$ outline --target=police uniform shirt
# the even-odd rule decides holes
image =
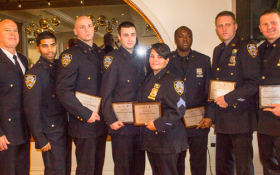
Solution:
[[[252,42],[245,43],[236,35],[224,49],[222,43],[214,49],[212,65],[212,80],[231,81],[236,83],[236,89],[224,96],[225,101],[229,106],[226,108],[221,108],[213,102],[207,106],[206,113],[206,117],[215,120],[215,129],[217,133],[229,134],[248,133],[256,130],[257,123],[255,109],[255,101],[254,96],[258,91],[258,86],[261,81],[260,62],[260,58],[257,52],[257,46]]]
[[[102,65],[101,61],[104,56],[104,54],[102,50],[96,47],[96,45],[90,46],[78,39],[76,45],[66,50],[61,54],[59,59],[57,80],[56,85],[56,89],[57,95],[59,100],[63,106],[69,113],[69,135],[78,138],[92,138],[99,135],[102,135],[107,132],[107,127],[100,109],[99,111],[100,121],[96,121],[93,123],[87,123],[92,114],[92,111],[86,107],[83,106],[80,101],[76,98],[75,93],[77,91],[91,95],[100,96],[101,76]]]
[[[66,144],[66,129],[67,115],[65,110],[58,101],[55,91],[56,64],[48,61],[44,58],[40,57],[36,64],[26,73],[24,81],[23,96],[24,100],[23,102],[28,124],[30,128],[33,137],[36,143],[36,148],[40,149],[45,146],[49,141],[51,144],[64,145]],[[56,63],[59,60],[55,60]]]
[[[262,80],[262,85],[280,85],[280,56],[279,58],[280,52],[280,38],[279,38],[271,44],[267,41],[266,41],[259,46],[259,53],[262,59],[262,76],[261,74]],[[280,121],[279,117],[268,111],[263,111],[263,109],[259,109],[258,134],[259,133],[274,136],[280,136]],[[268,47],[271,46],[271,48]]]
[[[141,86],[145,79],[145,59],[142,59],[133,54],[130,54],[126,49],[121,46],[118,50],[115,50],[106,55],[103,62],[104,65],[102,79],[102,89],[101,87],[103,113],[107,122],[108,126],[117,121],[118,120],[113,110],[112,105],[113,102],[128,102],[137,101],[138,92]],[[109,127],[109,133],[115,134],[128,135],[134,135],[139,133],[139,127],[134,127],[134,125],[126,124],[125,126],[117,130],[113,130]]]
[[[162,69],[155,77],[153,72],[147,77],[144,83],[139,92],[138,99],[139,102],[161,102],[161,106],[162,116],[155,120],[154,119],[154,124],[157,130],[156,131],[152,131],[146,128],[146,126],[142,126],[140,134],[141,140],[141,149],[150,152],[154,153],[167,154],[172,154],[179,153],[187,149],[187,143],[186,130],[182,118],[185,112],[185,106],[184,83],[178,78],[177,78],[167,70],[167,68]],[[156,89],[157,93],[153,93]]]

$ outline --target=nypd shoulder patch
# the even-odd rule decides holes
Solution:
[[[248,44],[247,47],[247,49],[250,55],[254,58],[257,56],[258,50],[255,44]]]
[[[113,58],[114,57],[109,56],[105,56],[104,59],[104,66],[106,69],[112,64]]]
[[[28,74],[26,75],[25,76],[25,83],[28,89],[30,89],[35,85],[36,81],[36,75]]]
[[[64,67],[68,66],[72,60],[72,55],[70,54],[63,54],[62,57],[61,62]]]
[[[180,95],[182,95],[184,91],[184,82],[182,81],[175,81],[174,84],[174,88],[176,92]]]

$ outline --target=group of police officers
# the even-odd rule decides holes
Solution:
[[[209,128],[214,125],[217,136],[216,159],[216,175],[254,174],[253,159],[252,135],[254,131],[258,131],[259,153],[265,175],[280,174],[280,104],[270,104],[271,108],[259,109],[256,102],[259,85],[280,85],[280,13],[276,10],[267,10],[261,14],[259,28],[267,40],[258,47],[253,41],[245,41],[236,35],[237,25],[234,14],[228,11],[224,11],[218,14],[215,19],[216,31],[219,37],[223,42],[215,48],[212,61],[212,67],[209,57],[191,49],[193,39],[192,30],[185,26],[181,26],[175,31],[174,38],[177,49],[169,55],[169,63],[164,73],[169,72],[181,79],[184,84],[184,95],[185,103],[173,105],[180,107],[184,105],[185,109],[200,107],[205,107],[205,115],[196,128],[188,129],[183,128],[182,132],[178,131],[176,137],[180,137],[182,133],[186,133],[185,143],[173,152],[167,151],[169,141],[164,139],[169,132],[160,130],[173,128],[169,126],[162,126],[153,122],[145,123],[148,129],[153,130],[155,140],[142,144],[140,136],[142,131],[139,126],[131,124],[125,124],[118,120],[112,108],[112,102],[133,102],[139,99],[139,92],[146,78],[151,71],[146,59],[140,58],[135,52],[136,36],[136,29],[133,23],[127,21],[120,24],[118,31],[118,38],[121,43],[121,47],[106,54],[93,43],[94,29],[92,21],[87,16],[82,16],[76,19],[74,26],[74,32],[78,39],[76,44],[62,53],[58,60],[54,60],[57,50],[56,38],[52,33],[43,32],[37,36],[37,50],[41,55],[35,66],[28,70],[28,63],[26,58],[15,50],[19,40],[19,35],[16,23],[8,19],[0,21],[0,175],[24,175],[29,174],[30,166],[30,132],[34,138],[36,148],[41,150],[45,168],[44,173],[50,175],[69,175],[71,171],[71,152],[72,138],[75,144],[77,165],[76,174],[81,175],[101,175],[103,167],[107,134],[111,136],[114,165],[114,175],[143,175],[145,171],[145,149],[149,153],[160,153],[164,156],[170,154],[175,158],[176,168],[172,175],[185,175],[185,161],[187,145],[190,155],[191,174],[196,175],[205,175],[207,163],[207,148]],[[209,87],[209,80],[229,81],[236,82],[236,89],[212,101],[208,101]],[[77,91],[96,96],[102,97],[99,114],[82,105],[75,95]],[[162,170],[153,170],[153,174],[170,175],[168,161],[160,161],[149,159],[153,169],[157,163]],[[173,119],[165,118],[166,125]],[[156,101],[156,93],[155,98],[149,101]],[[154,145],[159,145],[156,150]]]

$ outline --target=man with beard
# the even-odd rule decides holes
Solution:
[[[91,19],[85,16],[81,16],[75,20],[74,32],[77,37],[77,44],[66,50],[60,55],[58,67],[58,72],[56,86],[57,95],[60,102],[69,113],[69,120],[68,131],[69,135],[73,137],[74,142],[76,146],[76,154],[77,164],[76,175],[101,175],[104,163],[107,132],[107,128],[106,123],[100,109],[98,113],[82,105],[82,104],[78,99],[75,94],[77,91],[90,96],[100,96],[102,61],[104,55],[103,51],[96,46],[93,42],[94,31],[94,27]]]
[[[25,84],[23,90],[23,103],[28,124],[35,142],[35,148],[41,150],[45,167],[44,175],[48,175],[58,174],[65,175],[70,175],[71,171],[71,147],[72,141],[70,137],[68,140],[67,131],[67,113],[58,101],[55,91],[55,84],[57,60],[55,60],[57,49],[56,37],[51,33],[46,31],[39,34],[37,38],[37,50],[41,55],[41,56],[35,65],[29,70],[27,72],[25,76]]]
[[[185,87],[186,105],[186,109],[189,109],[199,107],[205,107],[207,102],[209,85],[210,73],[211,69],[210,62],[210,57],[209,57],[191,49],[193,38],[192,32],[189,28],[185,26],[180,26],[175,32],[174,40],[177,46],[177,50],[172,52],[170,56],[169,55],[170,60],[168,65],[171,72],[179,77],[184,81]],[[191,170],[192,175],[206,175],[207,157],[207,149],[208,137],[209,129],[193,128],[191,129],[187,129],[187,138],[189,147]],[[183,151],[180,155],[178,166],[179,174],[185,174],[185,163],[186,151]]]
[[[30,165],[30,135],[27,129],[26,119],[24,115],[22,100],[23,79],[25,72],[28,68],[28,60],[21,54],[16,52],[16,47],[19,42],[19,35],[16,23],[11,20],[7,19],[0,22],[0,97],[0,166],[0,175],[29,175]]]

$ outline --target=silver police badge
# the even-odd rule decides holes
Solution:
[[[66,66],[70,64],[68,63],[70,63],[72,59],[72,55],[70,54],[63,54],[62,57],[61,62],[64,67],[66,67]]]
[[[203,77],[203,73],[202,68],[197,68],[196,71],[197,74],[196,77]]]
[[[248,44],[247,47],[247,49],[250,55],[254,58],[257,56],[257,52],[258,52],[257,48],[255,44]]]
[[[114,58],[110,56],[106,56],[104,59],[104,67],[107,69],[112,63],[113,59]]]
[[[25,83],[28,89],[30,89],[35,85],[36,81],[36,76],[31,74],[27,74],[26,76],[25,74]]]
[[[184,91],[184,82],[182,81],[175,81],[174,84],[174,88],[176,92],[180,95],[182,95]]]

